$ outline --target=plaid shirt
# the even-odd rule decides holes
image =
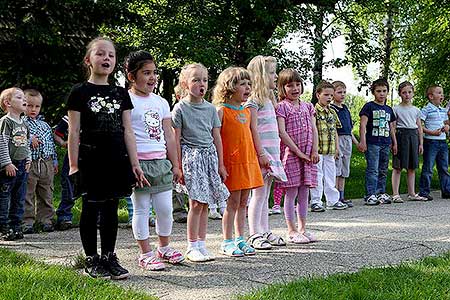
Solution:
[[[341,128],[342,126],[338,117],[335,111],[331,109],[329,105],[325,108],[318,103],[315,105],[316,115],[316,122],[318,133],[318,153],[325,155],[334,155],[336,151],[336,132],[337,128]]]
[[[51,128],[42,118],[38,116],[38,118],[34,119],[27,117],[26,116],[25,120],[29,128],[30,134],[30,141],[31,157],[33,161],[40,159],[52,159],[54,164],[57,165],[57,156],[54,142],[53,137],[53,133]],[[31,140],[33,136],[37,137],[41,143],[39,145],[35,150],[31,146]]]

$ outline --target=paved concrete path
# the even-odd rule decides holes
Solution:
[[[136,266],[137,248],[133,239],[131,229],[120,229],[117,247],[117,251],[123,265],[130,270],[132,277],[128,280],[119,282],[119,284],[152,294],[164,299],[228,299],[235,295],[263,287],[270,283],[290,281],[303,276],[355,271],[366,266],[382,266],[432,255],[437,255],[450,250],[450,200],[438,199],[439,193],[434,193],[435,200],[430,202],[411,202],[373,207],[364,207],[361,201],[356,201],[354,208],[343,211],[327,211],[323,213],[309,213],[309,229],[316,234],[321,242],[305,245],[290,245],[270,251],[260,252],[254,257],[231,259],[218,254],[221,237],[220,221],[209,221],[208,247],[217,255],[217,261],[199,264],[187,263],[180,266],[170,266],[164,271],[157,272],[143,271]],[[74,256],[81,252],[81,244],[77,228],[69,231],[29,235],[19,242],[0,242],[0,246],[27,253],[45,262],[70,264]],[[184,224],[175,224],[173,239],[173,246],[184,251],[186,246],[185,237],[186,230]],[[286,231],[283,216],[270,216],[270,222],[275,233],[284,236]]]

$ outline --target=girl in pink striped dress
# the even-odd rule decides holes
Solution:
[[[292,69],[286,69],[280,72],[278,80],[278,85],[279,97],[281,101],[276,108],[276,113],[281,141],[281,158],[287,177],[287,182],[281,182],[280,186],[284,188],[286,193],[285,198],[284,210],[288,231],[287,240],[292,243],[301,244],[317,241],[313,234],[305,230],[306,219],[308,204],[308,196],[309,188],[317,186],[317,168],[316,164],[319,160],[318,151],[318,135],[316,125],[314,106],[310,103],[302,102],[299,98],[303,91],[303,83],[299,73]],[[297,215],[298,227],[295,223],[295,201],[297,198]]]
[[[283,246],[287,243],[280,237],[271,232],[269,224],[268,211],[268,201],[273,180],[282,181],[287,181],[286,175],[280,159],[280,141],[277,122],[274,108],[276,101],[273,92],[276,86],[276,62],[275,58],[262,56],[253,57],[247,68],[251,72],[252,92],[245,106],[249,108],[251,113],[251,125],[255,130],[252,131],[254,144],[258,152],[259,163],[264,180],[264,186],[253,189],[248,209],[248,219],[250,236],[247,242],[257,249],[263,250],[272,248],[272,246]]]

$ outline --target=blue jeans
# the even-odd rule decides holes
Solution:
[[[24,206],[26,191],[27,178],[28,174],[25,170],[26,159],[12,162],[16,167],[16,176],[12,177],[6,175],[4,170],[0,175],[0,227],[8,227],[14,230],[18,230],[21,226],[24,210]]]
[[[365,154],[367,165],[365,178],[366,196],[381,194],[386,192],[386,180],[387,176],[389,159],[390,145],[383,145],[367,144],[367,150]]]
[[[419,186],[419,195],[425,196],[429,194],[430,192],[431,181],[433,173],[433,169],[435,162],[436,162],[440,185],[442,193],[450,194],[450,175],[448,171],[448,148],[447,144],[445,140],[438,140],[424,139],[423,146],[424,150],[423,155],[423,163]]]
[[[75,199],[73,199],[73,188],[71,183],[69,179],[69,171],[70,169],[68,155],[67,153],[64,158],[63,165],[62,165],[60,181],[61,181],[61,201],[58,208],[56,212],[57,216],[57,223],[67,222],[72,221],[72,209],[74,205]]]

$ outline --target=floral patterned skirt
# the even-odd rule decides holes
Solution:
[[[225,202],[230,194],[218,173],[218,159],[216,149],[214,145],[212,145],[208,148],[192,148],[186,145],[182,145],[182,167],[185,183],[188,193],[189,198],[213,207],[226,207]]]

